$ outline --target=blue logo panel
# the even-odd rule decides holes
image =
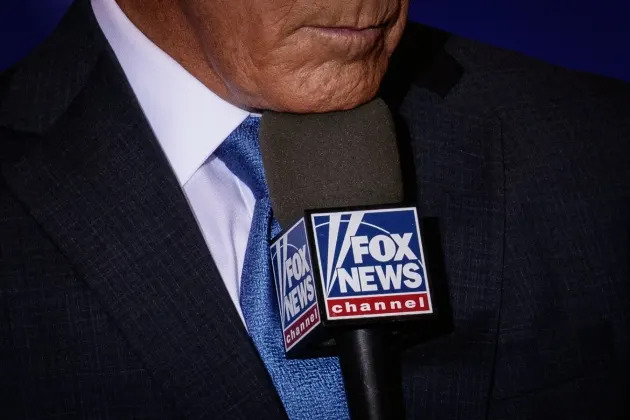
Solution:
[[[270,246],[272,269],[278,300],[281,322],[284,335],[285,351],[288,351],[307,336],[320,322],[313,272],[304,219],[300,219],[297,223],[275,240]]]
[[[432,313],[432,308],[416,208],[395,208],[321,213],[311,214],[321,286],[325,299],[328,319],[345,319],[408,315]]]

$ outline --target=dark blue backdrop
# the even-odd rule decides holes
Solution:
[[[630,81],[630,25],[628,0],[413,0],[411,14],[412,19],[471,38],[518,51],[558,64],[577,69],[595,72],[624,79]],[[0,0],[0,26],[2,33],[0,40],[0,69],[9,65],[20,58],[50,32],[71,0]]]

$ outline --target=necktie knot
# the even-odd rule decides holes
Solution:
[[[215,155],[224,162],[229,169],[243,182],[249,187],[257,200],[268,194],[265,178],[261,153],[258,141],[258,134],[260,123],[260,117],[249,116],[241,124],[238,128],[231,133],[215,152]]]

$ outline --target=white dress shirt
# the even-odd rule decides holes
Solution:
[[[133,91],[183,190],[227,289],[242,319],[239,297],[240,278],[251,224],[255,200],[251,190],[234,175],[213,153],[229,134],[247,118],[249,113],[223,100],[212,92],[145,36],[125,15],[114,0],[91,0],[96,19],[120,63]]]

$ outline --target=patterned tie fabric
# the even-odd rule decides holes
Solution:
[[[269,247],[270,238],[280,232],[280,226],[273,218],[258,141],[259,118],[250,116],[228,137],[215,153],[237,177],[250,187],[256,200],[241,279],[240,302],[249,333],[274,383],[290,419],[295,420],[332,420],[349,418],[343,383],[337,358],[325,358],[298,360],[289,360],[285,358],[275,287],[271,277]]]

